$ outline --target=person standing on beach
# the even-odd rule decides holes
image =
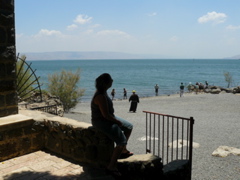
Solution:
[[[158,95],[158,93],[159,87],[157,83],[155,86],[155,93],[157,97]]]
[[[114,110],[112,100],[108,97],[107,91],[112,85],[113,81],[111,77],[108,73],[105,73],[96,78],[95,83],[96,91],[92,99],[91,104],[91,119],[93,127],[105,134],[112,140],[117,144],[114,149],[109,163],[106,168],[107,173],[115,177],[121,177],[121,173],[117,170],[117,158],[126,158],[133,155],[133,153],[129,152],[126,147],[129,138],[133,129],[133,125],[129,122],[125,120],[114,115]]]
[[[199,90],[199,83],[197,81],[195,87],[196,94],[198,94]]]
[[[127,92],[125,88],[123,88],[123,99],[127,99]]]
[[[183,83],[181,83],[180,88],[180,97],[182,97],[184,92],[184,87]]]
[[[111,95],[112,97],[112,101],[114,99],[115,95],[115,89],[112,89]]]
[[[136,112],[138,103],[139,103],[139,99],[138,95],[137,95],[135,90],[132,91],[133,94],[130,96],[129,101],[130,102],[131,100],[131,104],[130,107],[129,112]]]

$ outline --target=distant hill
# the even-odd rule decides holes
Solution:
[[[165,58],[155,55],[149,55],[151,56],[145,55],[140,55],[127,53],[115,52],[100,52],[96,51],[88,52],[76,52],[64,51],[60,51],[58,52],[42,52],[36,53],[21,53],[21,55],[26,55],[28,61],[29,60],[74,60],[87,59],[85,60],[92,59],[137,59],[156,58]]]
[[[225,59],[240,59],[240,55],[235,55],[235,56],[224,58]]]

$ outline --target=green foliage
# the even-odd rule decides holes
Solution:
[[[33,77],[31,75],[31,71],[27,67],[25,64],[26,57],[27,56],[23,55],[18,60],[16,64],[17,83],[17,87],[18,95],[21,99],[26,99],[31,95],[27,93],[30,92],[33,88],[33,83],[32,85],[33,79]]]
[[[231,73],[227,72],[224,73],[225,80],[228,84],[227,87],[229,88],[233,81],[233,79]]]
[[[63,70],[60,72],[56,72],[53,74],[48,76],[48,80],[49,82],[48,86],[48,90],[51,94],[56,96],[60,98],[61,102],[63,103],[64,111],[65,112],[69,112],[70,109],[75,107],[80,100],[81,96],[83,96],[85,90],[84,89],[80,89],[77,85],[80,79],[80,69],[79,69],[74,73],[70,71]]]

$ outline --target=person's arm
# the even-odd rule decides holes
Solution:
[[[98,105],[102,114],[104,118],[117,124],[120,126],[122,126],[122,123],[116,119],[113,115],[109,114],[108,105],[107,100],[105,96],[101,94],[97,95],[94,99],[94,103]]]

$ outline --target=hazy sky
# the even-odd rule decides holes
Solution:
[[[232,56],[240,54],[240,0],[84,0],[15,0],[15,11],[17,51],[21,53],[26,52],[72,51],[104,51],[123,52],[137,54],[154,54],[172,58],[220,58]]]

